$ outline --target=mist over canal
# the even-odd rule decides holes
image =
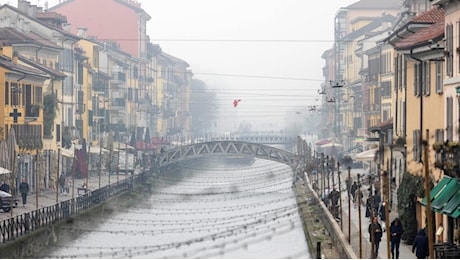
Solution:
[[[155,177],[151,195],[146,196],[130,207],[108,205],[107,208],[115,208],[105,213],[77,219],[63,226],[57,235],[56,243],[43,258],[310,258],[292,186],[294,175],[289,166],[271,161],[256,159],[251,163],[246,162],[233,164],[213,158],[192,161],[176,171],[160,175]]]

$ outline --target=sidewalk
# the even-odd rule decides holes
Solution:
[[[343,233],[348,240],[348,222],[350,218],[351,230],[350,241],[354,251],[358,257],[360,256],[359,237],[359,228],[360,224],[359,213],[359,208],[354,208],[352,200],[350,203],[351,207],[349,215],[348,198],[345,181],[343,179],[341,184],[342,204],[342,219]],[[362,254],[362,258],[371,258],[371,249],[370,236],[368,230],[369,222],[370,224],[369,218],[365,218],[365,206],[361,205],[361,218]],[[390,244],[387,239],[387,230],[384,231],[379,248],[378,258],[385,259],[391,258],[391,251],[388,255],[390,248]],[[401,241],[399,259],[416,259],[416,256],[412,252],[412,245],[407,245],[405,241]],[[397,208],[397,200],[393,200],[393,205],[389,218],[389,222],[398,217]],[[355,181],[357,178],[357,173],[363,174],[363,170],[361,169],[351,171],[351,176]],[[362,190],[364,194],[364,199],[368,196],[367,191],[369,186],[363,186]],[[385,223],[380,221],[380,223],[385,230]]]
[[[71,198],[78,197],[78,188],[82,187],[84,182],[86,182],[86,178],[82,179],[74,179],[73,190],[71,186],[69,194],[64,193],[62,194],[56,194],[56,190],[52,190],[38,191],[38,197],[34,189],[30,191],[27,198],[27,204],[23,208],[21,199],[19,195],[19,199],[18,208],[13,208],[13,216],[21,215],[27,212],[46,207],[56,204],[56,196],[59,202],[71,199]],[[90,175],[88,179],[88,190],[95,190],[99,188],[99,175],[92,176]],[[107,186],[109,183],[109,176],[107,172],[101,174],[101,187]],[[11,212],[5,212],[2,210],[0,210],[0,221],[7,219],[11,217]],[[117,182],[117,174],[113,175],[110,175],[110,183],[112,184]],[[129,175],[123,174],[118,174],[118,180],[121,181],[129,177]],[[136,169],[135,175],[139,173],[141,169]]]

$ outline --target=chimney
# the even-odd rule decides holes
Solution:
[[[70,31],[71,24],[69,23],[63,23],[62,26],[63,30],[67,32],[71,32]]]
[[[77,36],[82,38],[85,39],[86,39],[87,35],[86,36],[87,32],[87,28],[83,27],[78,27]]]

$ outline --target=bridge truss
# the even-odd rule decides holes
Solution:
[[[177,162],[193,158],[214,156],[219,155],[242,155],[275,161],[289,165],[294,171],[300,163],[296,155],[287,151],[266,145],[237,141],[212,141],[210,142],[198,143],[179,147],[166,151],[158,155],[157,160],[157,165],[159,168],[164,167]]]

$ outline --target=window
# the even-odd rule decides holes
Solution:
[[[436,129],[435,132],[435,143],[439,143],[444,142],[444,130],[442,129]],[[436,153],[435,156],[435,161],[439,161],[441,159],[440,155],[441,157],[440,153]]]
[[[41,104],[43,103],[42,96],[43,95],[42,92],[42,88],[41,86],[37,86],[36,88],[35,86],[35,93],[36,91],[35,98],[35,104]]]
[[[20,91],[19,87],[17,83],[11,83],[11,105],[16,106],[18,106],[20,101]]]
[[[5,81],[5,105],[9,105],[9,82],[7,81]]]
[[[442,61],[436,61],[435,65],[436,67],[436,78],[435,82],[436,88],[436,93],[438,94],[442,94],[443,90],[443,74],[442,76],[443,70],[443,65]]]
[[[446,58],[446,76],[451,77],[453,76],[453,25],[451,24],[447,24],[446,27],[445,33],[446,35],[446,49],[447,53]]]
[[[420,131],[418,128],[417,130],[413,130],[413,160],[416,162],[421,162],[421,136]]]
[[[429,96],[430,94],[431,83],[430,81],[431,63],[430,61],[425,61],[423,64],[424,73],[423,77],[424,81],[423,83],[424,91],[423,95]]]
[[[446,100],[446,135],[447,140],[452,141],[453,139],[453,98],[451,97],[447,97]]]
[[[83,83],[83,64],[82,62],[78,62],[77,71],[77,84],[82,85]]]
[[[419,63],[415,63],[414,66],[414,95],[416,96],[420,96],[420,85],[419,87],[420,79],[420,72],[419,74],[420,65]]]
[[[139,75],[138,74],[138,67],[134,66],[136,67],[133,67],[133,77],[136,79],[138,79]]]

